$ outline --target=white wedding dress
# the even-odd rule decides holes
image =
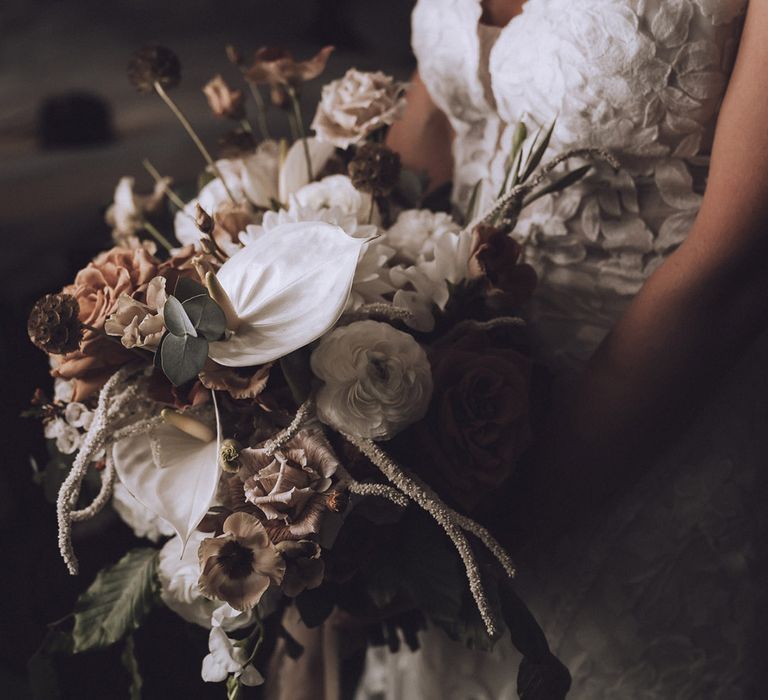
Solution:
[[[530,319],[540,355],[566,379],[594,350],[643,283],[688,233],[701,201],[715,121],[738,44],[747,0],[528,0],[521,13],[502,29],[481,25],[481,0],[419,0],[413,15],[413,43],[421,75],[436,104],[448,115],[455,132],[454,201],[463,207],[479,180],[482,206],[488,207],[499,190],[515,124],[522,119],[530,129],[556,122],[551,154],[590,145],[611,150],[624,166],[618,175],[603,167],[577,187],[548,198],[523,216],[516,234],[530,236],[527,255],[541,275]],[[546,632],[551,648],[574,676],[570,699],[717,700],[768,698],[768,684],[758,686],[766,659],[760,659],[766,576],[764,495],[768,455],[768,338],[762,338],[727,378],[689,431],[607,515],[571,534],[556,553],[547,553],[537,571],[521,572],[521,592]],[[370,649],[358,700],[505,700],[515,698],[518,655],[506,639],[491,653],[469,652],[435,629],[428,630],[417,653]]]

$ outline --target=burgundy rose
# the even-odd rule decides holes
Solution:
[[[434,394],[427,418],[418,427],[414,437],[426,448],[427,479],[464,507],[470,509],[510,476],[517,459],[530,442],[529,404],[530,360],[518,351],[499,342],[490,332],[472,331],[454,341],[436,345],[430,357],[433,372]]]

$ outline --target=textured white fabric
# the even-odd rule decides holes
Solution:
[[[487,208],[499,190],[515,124],[522,119],[531,130],[557,119],[550,154],[581,146],[608,147],[624,165],[618,175],[602,167],[575,188],[544,199],[524,215],[516,235],[528,237],[527,255],[541,275],[531,314],[541,356],[566,375],[589,356],[651,273],[686,236],[701,204],[715,122],[738,44],[746,0],[527,0],[522,13],[501,29],[482,26],[480,0],[419,0],[413,15],[413,41],[421,75],[436,104],[448,115],[455,133],[455,203],[464,207],[478,180],[482,183],[481,202]],[[531,603],[555,650],[574,675],[573,699],[685,700],[768,697],[768,690],[757,691],[749,653],[765,580],[765,546],[759,544],[768,450],[768,379],[764,370],[768,339],[763,337],[725,382],[721,391],[672,450],[648,470],[643,482],[613,506],[612,512],[571,535],[557,553],[548,553],[537,571],[522,572],[523,596]],[[428,631],[418,653],[370,650],[359,699],[399,700],[451,698],[492,700],[514,698],[518,657],[506,641],[491,654],[467,652],[435,630]]]

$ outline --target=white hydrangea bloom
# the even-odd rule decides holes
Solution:
[[[458,233],[460,227],[449,214],[441,212],[434,212],[425,209],[419,210],[414,209],[401,212],[394,224],[387,231],[387,239],[389,243],[396,251],[396,257],[399,262],[414,264],[420,257],[433,255],[434,245],[433,239],[440,236],[446,231]]]

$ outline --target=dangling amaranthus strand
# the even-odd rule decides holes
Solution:
[[[274,437],[264,443],[264,449],[267,454],[271,455],[282,447],[294,437],[311,416],[314,406],[314,399],[311,395],[299,408],[292,422]]]

